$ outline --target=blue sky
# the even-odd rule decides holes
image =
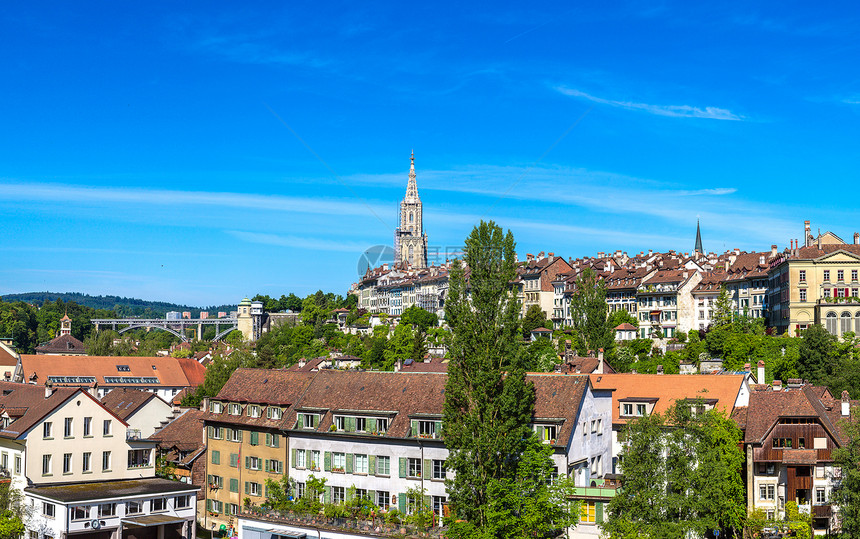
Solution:
[[[112,294],[203,305],[235,302],[247,295],[344,291],[356,280],[357,260],[366,247],[391,243],[398,203],[405,191],[410,151],[414,149],[429,242],[440,250],[455,249],[480,218],[491,218],[514,231],[520,253],[546,251],[575,257],[613,250],[691,250],[699,216],[706,250],[782,248],[802,234],[802,220],[848,239],[859,226],[851,196],[860,174],[860,61],[859,8],[851,2],[816,5],[800,2],[711,4],[642,2],[445,4],[327,2],[75,4],[5,4],[0,10],[0,119],[0,257],[0,294],[44,290]]]

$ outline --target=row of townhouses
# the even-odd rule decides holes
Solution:
[[[552,253],[529,254],[518,265],[518,275],[513,283],[524,314],[533,305],[539,306],[558,329],[572,324],[570,301],[576,290],[576,282],[586,268],[590,268],[606,283],[608,311],[625,310],[637,319],[639,327],[635,337],[671,339],[684,331],[705,329],[712,323],[716,300],[723,288],[727,289],[734,314],[763,319],[780,333],[795,335],[812,324],[821,324],[834,335],[860,331],[860,234],[855,234],[853,243],[847,243],[829,231],[813,237],[807,220],[804,224],[804,244],[792,239],[791,247],[780,251],[775,244],[764,252],[744,252],[737,249],[720,254],[700,252],[676,253],[641,252],[633,256],[621,251],[576,259],[565,259]],[[358,306],[375,316],[387,316],[390,324],[408,307],[415,305],[443,315],[451,264],[416,269],[409,266],[385,264],[369,271],[351,290],[358,296]]]
[[[206,440],[206,525],[272,531],[273,522],[261,527],[259,513],[247,511],[247,504],[258,506],[267,500],[266,480],[290,479],[295,497],[303,496],[310,477],[326,479],[323,501],[334,503],[347,501],[351,495],[365,497],[384,509],[396,509],[407,514],[414,510],[408,491],[420,488],[427,504],[439,517],[447,515],[446,479],[452,476],[445,464],[448,452],[441,435],[446,374],[429,372],[405,373],[322,370],[314,372],[238,369],[217,396],[205,403],[202,415]],[[831,452],[845,443],[844,424],[859,401],[833,397],[827,389],[795,380],[756,385],[756,378],[765,379],[763,362],[756,373],[699,375],[590,374],[528,374],[537,396],[532,424],[537,435],[553,448],[557,472],[574,478],[582,510],[580,523],[572,532],[573,537],[596,537],[623,468],[618,461],[623,442],[620,433],[628,422],[640,416],[664,412],[677,401],[697,402],[704,410],[716,409],[733,418],[744,432],[748,509],[763,509],[769,518],[784,518],[786,502],[796,502],[802,511],[812,515],[815,534],[823,534],[838,528],[837,512],[829,501],[839,477]]]

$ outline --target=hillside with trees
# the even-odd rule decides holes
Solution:
[[[182,312],[187,311],[191,312],[193,317],[197,317],[201,311],[215,312],[222,311],[228,312],[236,310],[236,304],[205,307],[183,305],[166,302],[153,301],[107,295],[92,296],[87,294],[75,293],[31,292],[30,293],[10,294],[0,296],[0,300],[11,303],[22,302],[38,306],[59,300],[64,303],[74,303],[81,306],[98,310],[113,311],[116,317],[163,318],[167,312],[174,311]]]

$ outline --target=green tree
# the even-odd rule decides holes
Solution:
[[[614,332],[608,321],[608,306],[606,302],[606,293],[605,282],[599,278],[593,268],[587,268],[576,278],[574,291],[570,301],[570,312],[574,330],[581,335],[586,349],[579,352],[584,354],[590,351],[596,351],[602,347],[608,353],[614,344]]]
[[[403,311],[401,315],[400,324],[409,324],[415,329],[421,330],[423,332],[427,332],[430,328],[435,327],[438,323],[438,316],[434,313],[429,312],[416,305],[412,305]]]
[[[411,356],[414,351],[414,336],[410,325],[406,324],[399,324],[395,329],[391,338],[388,342],[385,350],[384,357],[385,361],[383,367],[384,370],[393,370],[395,363],[399,360],[404,360],[409,358],[418,359]]]
[[[628,323],[638,328],[639,326],[639,322],[637,318],[632,315],[625,309],[620,309],[609,314],[607,324],[609,327],[613,329],[622,324]]]
[[[814,324],[804,331],[799,346],[799,355],[798,370],[801,377],[814,383],[824,383],[834,374],[837,363],[836,350],[837,338],[826,331],[824,327],[818,324]]]
[[[732,323],[732,302],[726,287],[722,286],[719,294],[715,301],[714,308],[714,313],[712,319],[712,327],[718,327],[728,325]]]
[[[450,537],[491,537],[493,488],[496,482],[516,477],[520,459],[532,434],[529,424],[534,410],[534,387],[526,381],[520,345],[519,304],[509,284],[516,276],[515,242],[511,232],[504,233],[495,223],[482,221],[465,240],[464,260],[469,269],[468,282],[463,265],[456,261],[452,268],[445,314],[452,332],[443,416],[443,433],[449,452],[448,465],[456,474],[448,483],[450,501],[459,522],[453,524],[449,532]]]
[[[527,310],[522,320],[522,334],[524,339],[529,339],[532,331],[541,327],[546,328],[547,324],[547,320],[546,315],[539,305],[531,305]]]
[[[207,368],[203,384],[198,387],[195,392],[184,397],[181,403],[184,406],[198,407],[204,397],[215,397],[238,367],[256,367],[256,360],[253,355],[242,349],[238,349],[225,356],[217,355]]]
[[[833,492],[833,500],[838,506],[841,519],[842,531],[851,539],[860,537],[860,421],[860,409],[854,408],[851,412],[850,419],[843,419],[841,426],[843,442],[833,453],[834,465],[840,469],[841,475],[841,481]]]
[[[10,480],[0,483],[0,539],[17,539],[23,536],[25,529],[23,522],[25,516],[24,512],[23,497],[20,491],[12,487]]]
[[[113,340],[119,335],[116,332],[108,330],[96,331],[91,333],[83,341],[85,349],[88,355],[93,356],[106,356],[117,355],[114,350]]]

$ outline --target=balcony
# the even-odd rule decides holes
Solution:
[[[141,440],[143,439],[142,434],[140,429],[127,429],[126,437],[127,441]]]
[[[343,517],[324,517],[319,514],[310,514],[287,510],[270,510],[253,506],[240,508],[239,518],[284,525],[316,531],[341,532],[352,532],[353,534],[380,537],[404,537],[408,538],[419,537],[435,539],[444,538],[447,528],[438,526],[438,518],[434,516],[426,526],[422,527],[397,521],[388,521],[380,516],[363,518]]]
[[[832,513],[832,505],[828,504],[821,505],[812,505],[812,518],[829,518]]]
[[[860,297],[837,297],[833,298],[822,298],[818,299],[816,303],[819,305],[855,305],[860,306]]]

